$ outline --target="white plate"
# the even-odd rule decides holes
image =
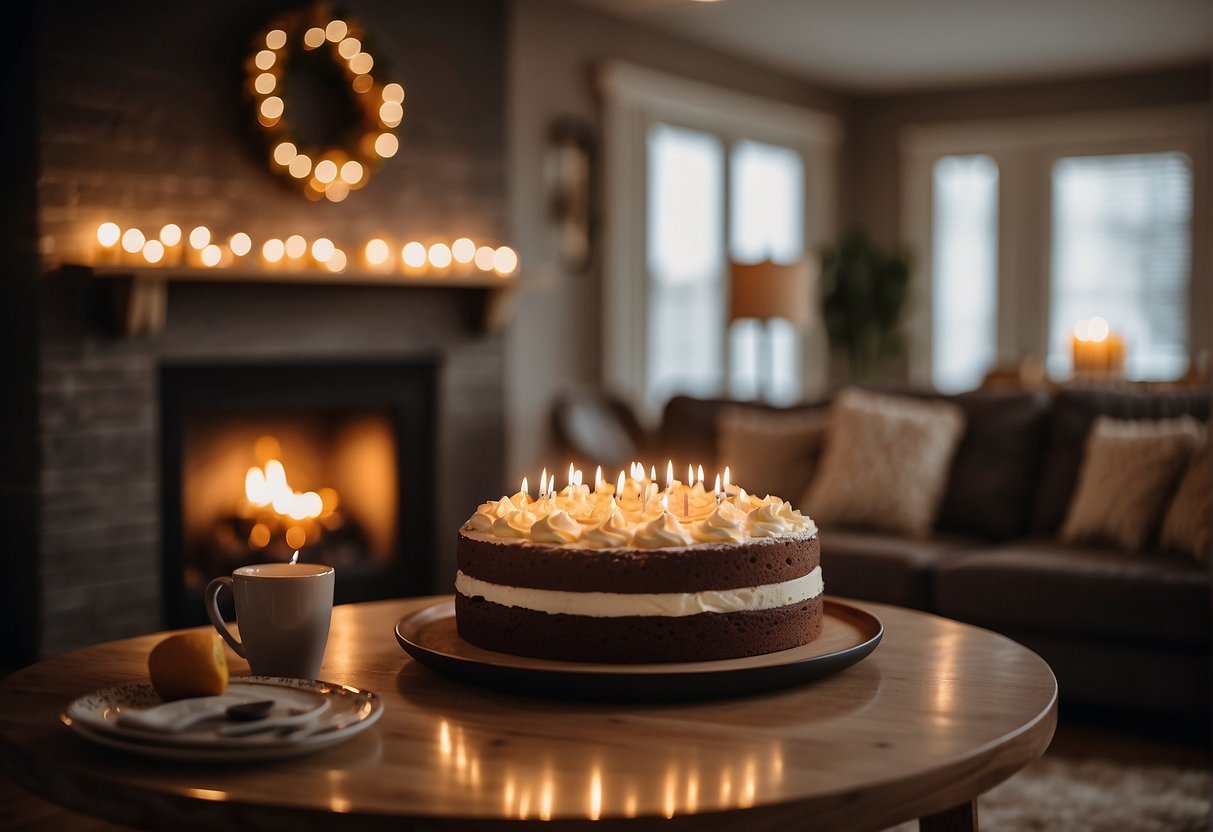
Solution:
[[[152,707],[162,703],[149,682],[131,683],[100,690],[73,701],[61,715],[61,721],[78,735],[93,742],[131,752],[166,759],[204,761],[257,760],[299,755],[330,747],[373,725],[383,712],[382,699],[372,692],[328,682],[270,677],[242,676],[231,680],[227,691],[297,707],[326,702],[330,705],[315,722],[299,732],[282,734],[276,731],[240,737],[223,737],[216,734],[216,728],[233,723],[223,719],[208,720],[179,734],[167,734],[129,728],[119,724],[116,719],[124,710]]]

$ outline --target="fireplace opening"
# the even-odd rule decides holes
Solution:
[[[206,622],[202,599],[207,582],[245,564],[287,561],[298,550],[300,560],[325,563],[336,569],[335,603],[423,594],[432,590],[433,368],[430,363],[384,364],[164,367],[161,372],[165,622],[171,627],[189,626]]]

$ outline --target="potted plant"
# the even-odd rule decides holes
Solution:
[[[899,326],[907,297],[910,267],[908,255],[898,249],[886,250],[874,243],[862,227],[852,226],[842,233],[835,244],[824,248],[821,253],[821,280],[823,315],[830,346],[840,352],[845,363],[848,381],[860,381],[874,378],[884,371],[890,361],[901,355],[903,343]]]

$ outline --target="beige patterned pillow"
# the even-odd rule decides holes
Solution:
[[[888,530],[923,538],[930,533],[946,486],[952,459],[964,429],[964,412],[954,404],[848,389],[839,395],[832,409],[829,436],[819,470],[799,507],[824,527],[856,527]]]
[[[1061,539],[1066,543],[1089,542],[1109,543],[1130,552],[1141,552],[1152,540],[1177,481],[1200,438],[1201,423],[1189,416],[1169,419],[1127,421],[1101,416],[1095,422],[1087,438],[1077,486],[1061,530]]]
[[[740,406],[723,407],[717,418],[717,458],[721,465],[730,465],[733,480],[758,495],[771,494],[786,500],[795,500],[802,494],[812,478],[825,443],[829,425],[829,410],[824,407],[808,410],[785,410]]]
[[[1184,553],[1206,562],[1210,555],[1213,519],[1213,433],[1206,425],[1204,442],[1197,449],[1191,459],[1165,515],[1160,536],[1160,546],[1165,550]]]

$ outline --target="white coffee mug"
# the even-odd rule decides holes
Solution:
[[[320,564],[290,563],[270,563],[240,567],[229,577],[219,577],[210,582],[205,593],[207,615],[219,633],[237,654],[248,661],[253,675],[314,679],[318,677],[328,638],[333,600],[335,574],[332,567]],[[228,628],[218,608],[218,594],[224,586],[232,590],[241,640],[237,639]]]

